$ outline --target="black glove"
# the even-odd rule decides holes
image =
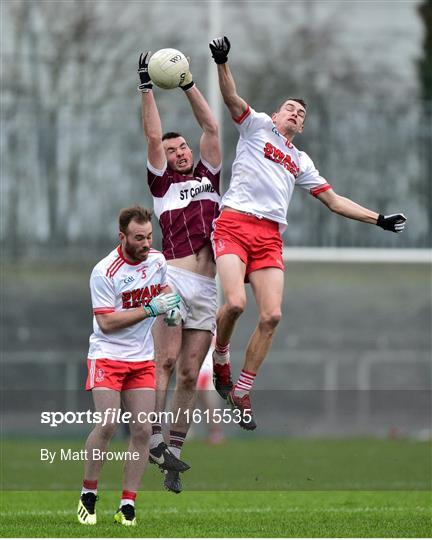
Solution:
[[[194,86],[195,83],[194,83],[192,74],[189,69],[184,75],[185,75],[182,81],[179,86],[185,92]],[[190,65],[190,57],[187,57],[188,62]]]
[[[403,231],[405,227],[406,218],[403,214],[399,213],[400,214],[393,214],[385,216],[380,214],[377,220],[377,225],[385,230],[391,231],[397,233],[399,233]]]
[[[148,71],[148,61],[150,57],[151,51],[145,53],[141,53],[139,60],[139,64],[137,72],[138,72],[141,84],[139,84],[137,88],[142,92],[146,92],[152,89],[153,85],[150,78]]]
[[[228,58],[228,54],[230,50],[231,45],[229,40],[226,36],[222,37],[224,38],[220,37],[213,39],[209,46],[212,53],[212,56],[216,64],[223,64],[227,62]]]

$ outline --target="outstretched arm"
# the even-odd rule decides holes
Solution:
[[[219,168],[221,161],[221,151],[220,146],[218,125],[209,105],[197,87],[194,85],[185,92],[186,96],[189,101],[195,116],[199,124],[203,131],[200,141],[200,151],[202,158],[214,168]]]
[[[222,38],[215,38],[209,45],[210,49],[218,70],[219,85],[223,99],[233,118],[238,118],[247,110],[248,106],[245,100],[242,99],[237,93],[234,79],[230,69],[227,63],[229,50],[230,50],[231,46],[229,39],[225,36]]]
[[[386,216],[379,214],[364,207],[345,197],[339,195],[330,189],[317,195],[317,198],[322,202],[333,212],[348,218],[368,223],[377,225],[384,229],[397,233],[402,232],[405,226],[406,218],[402,213],[394,214]]]
[[[166,162],[165,153],[162,142],[162,128],[159,114],[152,90],[152,84],[148,72],[148,61],[150,56],[150,52],[140,54],[138,71],[141,84],[137,87],[142,92],[141,99],[141,110],[143,130],[147,140],[148,146],[148,160],[153,167],[157,169],[162,169]]]

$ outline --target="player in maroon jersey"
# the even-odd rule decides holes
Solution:
[[[219,183],[221,159],[218,125],[207,102],[192,80],[192,75],[188,72],[181,87],[203,132],[199,143],[200,157],[195,167],[191,149],[182,135],[176,132],[162,133],[161,121],[152,90],[152,84],[147,69],[150,53],[140,55],[139,70],[143,127],[148,146],[148,183],[154,202],[154,211],[159,220],[163,236],[163,252],[168,264],[168,278],[171,286],[182,298],[180,306],[182,325],[168,329],[157,322],[154,328],[157,370],[157,388],[156,411],[165,410],[167,388],[175,366],[176,368],[176,385],[171,408],[173,413],[179,413],[175,422],[170,425],[169,450],[179,458],[188,429],[188,416],[182,413],[192,407],[196,393],[196,384],[201,365],[209,349],[215,329],[215,318],[217,306],[216,271],[210,239],[213,221],[219,214]],[[182,490],[179,473],[167,470],[164,482],[166,489],[178,493]],[[163,443],[162,424],[153,424],[150,454],[153,458],[152,449]]]

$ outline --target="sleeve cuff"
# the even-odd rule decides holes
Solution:
[[[115,309],[106,307],[107,308],[101,307],[99,308],[94,308],[93,310],[93,314],[103,314],[115,312]]]
[[[151,164],[147,159],[147,167],[150,172],[157,176],[163,176],[164,172],[165,173],[167,166],[167,162],[165,162],[164,166],[162,169],[158,169],[151,165]]]
[[[250,113],[251,110],[249,105],[247,105],[247,108],[240,116],[236,117],[232,117],[234,122],[238,124],[242,124],[243,122],[247,117]]]
[[[217,168],[216,166],[216,168],[211,165],[204,159],[200,155],[200,160],[205,167],[214,175],[215,175],[220,172],[222,164],[221,162]]]
[[[312,196],[316,197],[321,193],[326,191],[330,189],[332,189],[332,187],[330,184],[326,183],[326,184],[321,185],[314,188],[310,189],[310,192]]]

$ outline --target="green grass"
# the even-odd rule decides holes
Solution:
[[[251,491],[235,492],[184,492],[179,495],[160,492],[141,492],[137,501],[137,512],[138,526],[132,529],[113,524],[113,514],[118,503],[118,492],[102,492],[98,507],[98,524],[91,528],[77,524],[75,514],[78,496],[77,492],[7,492],[4,498],[0,515],[2,519],[4,536],[17,537],[430,537],[432,513],[429,494],[425,492],[255,492]]]
[[[84,441],[34,440],[10,440],[2,442],[2,495],[0,517],[3,525],[2,536],[19,537],[431,537],[432,525],[430,443],[407,440],[347,439],[263,439],[252,436],[230,440],[223,445],[215,447],[193,439],[185,445],[184,457],[193,467],[183,475],[184,492],[179,495],[165,492],[162,487],[162,476],[156,467],[149,466],[145,473],[137,503],[138,528],[126,529],[113,523],[113,516],[118,504],[121,485],[121,464],[117,462],[106,463],[99,483],[98,525],[90,528],[77,524],[75,515],[82,475],[83,462],[60,462],[50,465],[40,462],[40,447],[58,451],[60,447],[80,449]],[[112,449],[125,448],[125,441],[113,441]]]
[[[209,446],[198,440],[187,441],[182,456],[193,468],[184,475],[184,482],[187,490],[216,491],[235,491],[252,490],[256,491],[343,490],[429,490],[431,486],[431,443],[405,439],[283,439],[261,438],[250,434],[245,438],[230,439],[221,446]],[[85,437],[79,440],[67,441],[49,439],[31,440],[8,440],[2,442],[2,489],[17,490],[76,490],[82,476],[83,466],[82,461],[59,461],[60,448],[80,450],[84,443]],[[112,461],[105,464],[101,481],[102,489],[117,489],[121,481],[121,465],[117,462]],[[143,480],[143,490],[160,490],[161,475],[156,467],[148,467]],[[41,447],[57,452],[57,458],[52,465],[40,460]],[[126,441],[114,440],[110,450],[126,450]]]

